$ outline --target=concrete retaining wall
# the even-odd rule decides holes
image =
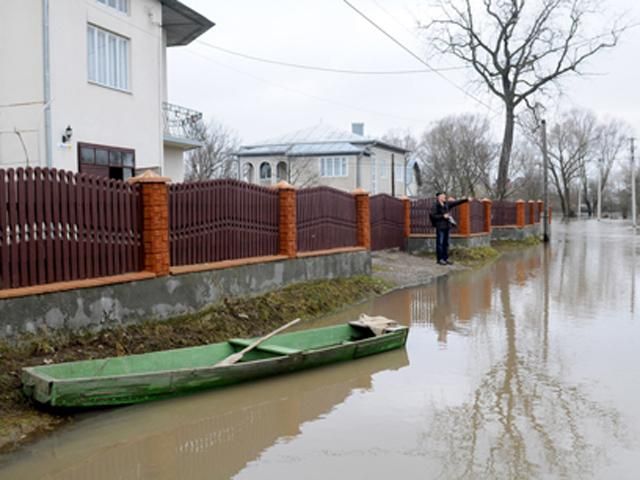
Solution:
[[[431,235],[427,236],[410,236],[407,240],[407,252],[413,254],[420,254],[424,253],[435,252],[436,246],[435,235]],[[450,236],[450,249],[461,248],[472,248],[486,246],[490,246],[491,238],[489,235],[476,235],[478,236],[462,237]]]
[[[297,282],[346,277],[371,273],[371,257],[369,251],[360,251],[285,260],[180,275],[160,277],[148,280],[10,299],[0,300],[0,338],[9,338],[21,333],[63,329],[75,330],[100,328],[149,320],[161,320],[183,314],[196,312],[227,297],[261,294]]]
[[[527,225],[523,228],[519,228],[514,226],[504,227],[492,227],[492,233],[491,237],[492,241],[501,240],[513,240],[520,241],[533,236],[537,236],[541,235],[542,229],[542,224],[535,224],[533,225]]]

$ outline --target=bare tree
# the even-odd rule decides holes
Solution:
[[[413,136],[409,130],[392,129],[385,133],[382,137],[382,141],[391,145],[403,148],[410,151],[414,151],[418,148],[418,143],[417,139]]]
[[[319,162],[318,157],[296,157],[289,159],[288,172],[288,182],[293,185],[299,188],[305,188],[317,185],[320,177],[318,162]]]
[[[469,65],[480,82],[504,104],[505,123],[497,177],[496,192],[499,198],[505,198],[508,188],[510,163],[514,137],[516,110],[523,104],[533,108],[533,96],[543,94],[563,76],[579,72],[586,61],[602,50],[615,46],[624,27],[618,27],[616,21],[608,31],[594,32],[591,17],[605,10],[603,0],[484,0],[480,2],[469,0],[439,0],[436,4],[442,15],[423,27],[428,33],[431,44],[441,53],[451,55]],[[587,31],[593,36],[586,36]]]
[[[615,165],[626,152],[626,147],[628,139],[631,135],[631,128],[625,123],[616,119],[611,119],[603,123],[598,124],[595,135],[591,158],[593,163],[597,165],[597,173],[601,178],[600,187],[603,192],[610,178],[611,173]],[[597,188],[592,189],[592,199],[587,194],[587,178],[585,173],[582,179],[582,185],[585,197],[588,201],[588,209],[593,205],[597,209]]]
[[[446,117],[437,122],[431,129],[424,133],[417,149],[417,153],[424,176],[423,188],[432,194],[438,190],[449,191],[458,195],[467,195],[476,196],[486,192],[496,151],[496,147],[489,136],[488,120],[482,116],[464,115]]]
[[[591,112],[575,109],[562,116],[559,122],[552,126],[548,139],[549,167],[552,182],[556,189],[561,205],[564,217],[571,216],[573,212],[571,208],[570,193],[573,182],[578,178],[584,167],[585,163],[589,161],[595,144],[597,125],[597,119]]]
[[[200,121],[192,126],[191,135],[202,143],[202,147],[187,153],[186,167],[187,171],[185,177],[187,181],[200,181],[218,178],[237,178],[237,167],[235,159],[235,152],[239,149],[240,141],[236,134],[224,125],[212,121],[208,124]]]

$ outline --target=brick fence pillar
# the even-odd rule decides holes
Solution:
[[[458,233],[463,236],[467,237],[471,235],[471,207],[470,202],[465,202],[458,207],[459,211],[459,218]]]
[[[536,206],[534,201],[533,200],[529,200],[528,205],[528,209],[529,219],[528,224],[535,224],[535,208]]]
[[[357,246],[363,247],[371,251],[371,237],[370,212],[369,193],[359,187],[353,192],[356,202],[356,213],[357,235]]]
[[[151,170],[147,170],[141,175],[128,179],[130,184],[140,184],[142,204],[142,213],[143,229],[142,233],[143,253],[143,267],[145,271],[151,272],[158,276],[168,275],[170,271],[169,226],[169,191],[168,186],[170,179],[166,177],[160,177]]]
[[[297,207],[296,200],[296,191],[294,187],[283,180],[276,185],[279,193],[279,254],[287,256],[289,258],[295,258],[297,255],[297,224],[296,211]]]
[[[402,197],[403,207],[403,215],[404,221],[403,236],[405,239],[409,237],[411,233],[411,200],[406,197]]]
[[[485,198],[482,202],[484,210],[484,232],[490,234],[492,230],[492,200]]]
[[[516,224],[518,228],[523,228],[525,225],[525,204],[524,200],[521,199],[516,201]]]
[[[537,203],[538,212],[539,216],[539,223],[542,223],[543,221],[544,207],[544,203],[542,200],[538,200]]]

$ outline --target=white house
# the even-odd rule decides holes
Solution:
[[[300,187],[316,185],[325,185],[348,191],[361,187],[373,194],[386,193],[398,196],[407,195],[411,192],[414,182],[412,170],[407,168],[409,150],[364,135],[364,125],[360,123],[353,123],[351,132],[343,131],[321,123],[315,126],[253,145],[242,146],[237,154],[245,180],[256,184],[271,185],[283,180]]]
[[[45,166],[124,179],[140,171],[152,169],[177,181],[182,180],[184,173],[183,152],[200,145],[189,137],[188,125],[202,117],[198,112],[167,103],[166,47],[186,45],[213,26],[212,22],[177,0],[1,0],[0,8],[0,168],[23,166]]]

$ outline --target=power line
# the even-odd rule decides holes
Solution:
[[[464,89],[451,80],[439,71],[435,69],[419,56],[376,23],[360,10],[347,0],[342,1],[392,41],[417,60],[448,83],[450,84],[460,91],[465,95],[486,108],[493,112],[493,108]]]
[[[185,51],[192,55],[197,56],[229,70],[242,74],[264,83],[269,84],[284,90],[288,91],[320,101],[336,105],[346,109],[359,111],[383,117],[412,122],[428,123],[427,119],[421,119],[398,116],[377,111],[363,108],[352,105],[331,99],[315,95],[268,80],[253,74],[227,65],[200,53],[190,50]]]
[[[199,39],[195,42],[209,48],[215,49],[229,54],[254,61],[293,68],[334,73],[361,75],[396,75],[409,74],[432,73],[437,70],[438,71],[463,70],[469,67],[447,67],[436,69],[404,70],[393,70],[389,71],[381,70],[376,70],[370,71],[364,70],[342,69],[304,64],[288,62],[260,57],[239,52],[205,42]]]

